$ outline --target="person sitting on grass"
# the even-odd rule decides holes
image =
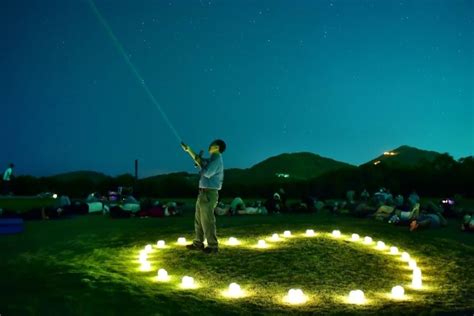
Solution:
[[[467,232],[474,232],[474,215],[472,214],[466,214],[463,219],[463,222],[461,226],[461,230]]]
[[[442,213],[425,213],[421,214],[415,219],[410,222],[410,231],[414,231],[421,228],[437,228],[447,226],[447,220],[440,214]]]
[[[283,206],[280,195],[279,193],[274,193],[273,197],[267,200],[265,204],[265,206],[269,214],[280,214],[283,210]]]
[[[389,222],[391,224],[407,225],[411,223],[411,221],[419,217],[420,211],[420,204],[416,203],[414,207],[413,207],[411,211],[405,211],[398,209],[395,210],[394,213],[390,219]]]
[[[176,216],[181,214],[181,210],[178,206],[177,202],[172,201],[167,203],[163,206],[164,208],[164,215],[167,216]]]
[[[361,201],[364,201],[365,202],[369,200],[370,198],[370,193],[365,189],[364,189],[361,194],[360,197],[361,197]]]
[[[242,215],[265,215],[268,213],[266,208],[262,205],[261,201],[257,201],[256,203],[246,207],[245,209],[237,211],[237,214]]]
[[[370,216],[380,221],[388,221],[394,214],[395,207],[386,205],[381,205],[376,211],[376,212],[371,215]]]
[[[230,209],[229,210],[230,214],[228,215],[234,215],[238,214],[239,211],[244,210],[245,210],[246,206],[242,198],[238,197],[237,197],[233,199],[230,205]]]
[[[415,190],[412,190],[412,192],[409,196],[408,200],[411,206],[413,206],[417,203],[420,203],[420,197]]]
[[[216,207],[215,207],[214,211],[215,215],[220,216],[228,215],[232,215],[230,212],[230,206],[225,204],[226,203],[221,202],[220,201]]]

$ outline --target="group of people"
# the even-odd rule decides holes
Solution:
[[[360,195],[360,200],[356,200],[354,191],[348,191],[346,195],[346,199],[338,209],[343,209],[349,214],[360,217],[370,217],[396,225],[405,225],[409,227],[410,231],[427,228],[437,228],[446,226],[448,224],[447,217],[458,217],[466,212],[465,222],[461,228],[466,231],[474,231],[474,223],[472,216],[469,212],[455,206],[455,201],[451,199],[444,199],[437,203],[430,201],[426,202],[422,202],[417,192],[413,190],[407,198],[400,194],[394,197],[390,191],[384,188],[382,188],[371,196],[367,190],[362,191]]]
[[[214,210],[215,215],[221,216],[226,215],[257,215],[278,214],[284,212],[288,210],[286,204],[286,195],[284,190],[281,189],[277,192],[276,192],[269,198],[265,201],[258,200],[254,202],[246,203],[244,201],[241,197],[237,197],[232,200],[230,204],[226,204],[220,200]]]
[[[470,212],[457,207],[456,202],[451,199],[444,199],[436,203],[430,201],[422,203],[420,197],[415,190],[405,198],[402,194],[394,196],[388,189],[382,188],[372,195],[367,190],[363,190],[357,199],[355,191],[351,190],[346,193],[346,199],[342,201],[323,201],[311,196],[305,196],[298,202],[287,205],[287,198],[284,189],[280,189],[264,202],[260,201],[245,203],[241,197],[236,197],[228,204],[219,201],[214,211],[215,215],[221,216],[226,215],[267,215],[285,213],[313,213],[324,209],[332,213],[352,215],[358,217],[372,218],[395,225],[405,225],[412,231],[428,228],[439,228],[447,225],[449,217],[463,217],[462,231],[474,231],[474,215]]]

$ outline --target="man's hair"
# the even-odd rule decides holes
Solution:
[[[14,164],[12,163],[10,163],[10,167],[13,168],[14,168]]]
[[[223,140],[219,139],[215,140],[211,143],[211,147],[212,145],[216,145],[219,146],[219,151],[221,154],[225,152],[226,148],[226,144]]]

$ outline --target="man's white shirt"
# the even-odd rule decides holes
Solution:
[[[13,172],[12,168],[8,168],[4,173],[3,177],[3,181],[9,181],[11,180],[11,176]]]

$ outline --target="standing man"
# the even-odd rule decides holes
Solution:
[[[199,155],[195,154],[190,147],[183,143],[181,145],[183,149],[191,156],[197,166],[200,170],[199,193],[195,210],[195,237],[192,244],[185,246],[190,250],[201,250],[208,254],[218,252],[218,242],[216,232],[216,222],[214,210],[218,202],[218,192],[222,187],[224,176],[224,169],[222,155],[226,149],[226,143],[219,139],[212,142],[209,147],[210,159],[204,159]],[[204,249],[204,240],[207,239],[208,246]]]
[[[11,181],[13,174],[14,165],[12,162],[7,169],[5,171],[3,175],[3,186],[2,191],[3,195],[7,195],[11,193]]]

